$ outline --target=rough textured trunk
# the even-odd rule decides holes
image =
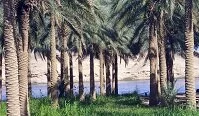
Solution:
[[[167,68],[167,82],[173,89],[174,85],[174,76],[173,63],[174,58],[173,57],[173,51],[169,51],[168,55]]]
[[[105,81],[104,74],[104,58],[103,51],[104,50],[100,49],[100,95],[105,95],[105,86],[104,79]]]
[[[79,91],[80,101],[83,101],[85,99],[84,90],[83,78],[83,74],[82,59],[82,47],[81,42],[79,39],[79,43],[78,58],[78,65],[79,79]]]
[[[51,97],[51,72],[50,74],[51,70],[51,61],[47,56],[47,91],[48,97]]]
[[[68,61],[69,63],[68,58],[69,60],[68,56],[69,58],[67,51],[67,42],[70,32],[69,34],[69,30],[67,26],[65,25],[63,25],[62,33],[62,37],[61,40],[62,38],[61,44],[62,42],[61,57],[61,86],[60,97],[61,95],[63,98],[65,92],[65,97],[66,95],[68,96],[70,92],[69,82],[68,67]]]
[[[90,95],[93,100],[97,99],[96,98],[95,84],[94,73],[94,56],[93,45],[91,45],[90,58]]]
[[[158,46],[157,41],[157,32],[155,22],[152,18],[150,23],[149,30],[149,51],[150,67],[150,95],[149,104],[150,106],[154,106],[158,104],[159,95],[158,94],[158,78],[157,71],[158,65],[157,67],[158,63],[158,53],[157,49],[158,51],[157,44]]]
[[[74,93],[73,90],[73,59],[72,54],[73,53],[69,52],[69,60],[70,74],[70,96],[72,97]]]
[[[115,95],[118,95],[118,58],[116,53],[115,58]]]
[[[117,54],[114,54],[112,58],[112,94],[117,95],[118,93],[118,65],[117,61],[118,59],[117,58]]]
[[[112,93],[114,96],[115,92],[115,80],[116,76],[115,71],[115,55],[114,55],[111,57],[112,61]]]
[[[20,110],[21,116],[25,116],[29,115],[28,110],[29,109],[28,102],[28,68],[28,49],[29,31],[29,13],[30,9],[27,3],[28,3],[28,0],[26,0],[22,3],[21,10],[21,14],[20,25],[21,23],[20,34],[22,36],[18,37],[18,48],[17,53],[18,57],[18,61],[19,79],[19,92],[20,106]]]
[[[31,62],[30,64],[31,60],[30,62],[31,58],[31,51],[29,47],[28,54],[29,54],[28,61],[28,94],[30,98],[32,95],[32,91],[31,78],[32,77],[31,74]]]
[[[110,60],[107,55],[105,55],[105,59],[106,73],[106,94],[107,96],[111,95],[111,85],[110,72],[110,61],[109,63]]]
[[[164,24],[163,17],[164,13],[163,15],[163,11],[161,11],[159,18],[159,22],[158,20],[159,26],[159,34],[158,32],[159,36],[159,61],[160,77],[160,82],[161,94],[163,94],[165,89],[167,88],[167,82],[166,84],[167,74],[166,59],[165,45],[165,41],[164,32],[163,33],[164,29],[163,24]]]
[[[64,58],[64,53],[63,46],[61,45],[62,49],[61,47],[61,56],[60,60],[61,58],[60,63],[60,67],[61,65],[60,70],[61,68],[60,73],[61,71],[60,78],[59,91],[60,92],[59,97],[64,97],[64,66],[63,61],[64,63],[64,59],[63,56]],[[62,36],[61,39],[61,43],[62,45],[63,40]]]
[[[1,105],[2,97],[2,78],[3,80],[2,75],[2,52],[0,55],[0,103]]]
[[[50,50],[51,58],[51,98],[53,103],[51,104],[55,107],[59,106],[58,105],[58,81],[57,66],[56,51],[56,46],[55,31],[55,18],[53,13],[51,13],[51,33],[50,46],[51,52]]]
[[[174,85],[174,74],[173,65],[174,55],[172,45],[172,40],[171,39],[173,38],[170,37],[168,38],[167,39],[167,45],[166,54],[166,58],[167,72],[167,85],[170,85],[173,89]]]
[[[14,28],[12,24],[15,16],[14,13],[14,0],[3,0],[4,10],[4,41],[5,59],[5,68],[6,86],[6,94],[7,102],[6,100],[7,106],[7,116],[20,116],[20,108],[19,95],[19,91],[18,72],[18,63],[17,59],[16,46],[14,38],[13,29]]]
[[[63,57],[64,55],[64,61],[63,59],[64,63],[63,62],[64,66],[63,65],[64,68],[64,72],[63,70],[64,73],[63,77],[64,75],[64,90],[67,96],[68,94],[69,96],[70,90],[70,85],[68,72],[69,58],[67,50],[68,49],[67,44],[68,44],[68,40],[70,33],[69,27],[66,26],[68,25],[64,25],[64,33],[65,31],[64,36],[63,38],[65,39],[63,41],[64,53]]]
[[[192,0],[185,0],[185,32],[185,85],[186,97],[187,105],[188,107],[196,109],[196,98],[195,85],[194,68],[194,57],[193,53],[194,49],[194,43],[193,26],[192,16],[193,10],[193,5]]]

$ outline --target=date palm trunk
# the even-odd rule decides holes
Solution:
[[[0,105],[2,101],[2,78],[3,80],[2,75],[2,56],[3,58],[2,54],[4,53],[1,53],[0,56]],[[2,49],[2,48],[1,47],[1,49]]]
[[[157,105],[159,101],[158,88],[158,78],[157,71],[158,65],[157,67],[158,63],[158,51],[157,44],[158,46],[157,39],[157,34],[156,23],[153,18],[152,20],[151,18],[149,29],[149,52],[150,68],[150,92],[149,105],[151,106],[155,106]]]
[[[31,77],[32,77],[31,74],[31,62],[30,64],[31,60],[30,62],[31,58],[31,51],[29,47],[28,53],[29,57],[28,58],[28,94],[30,98],[32,95],[32,90]]]
[[[160,11],[160,14],[158,22],[159,24],[159,32],[158,30],[159,34],[158,32],[159,36],[159,43],[158,41],[159,45],[159,61],[160,77],[160,83],[161,93],[162,95],[167,87],[166,78],[167,80],[167,74],[166,59],[165,44],[165,39],[164,34],[163,30],[164,32],[163,22],[164,24],[163,14],[164,16],[163,11],[164,10]]]
[[[83,77],[83,73],[82,58],[82,45],[80,40],[77,42],[79,42],[78,57],[78,65],[79,79],[79,91],[80,101],[84,101],[85,99],[84,90]]]
[[[51,60],[49,59],[49,55],[47,58],[47,92],[49,99],[51,96],[51,72],[50,74],[51,70]]]
[[[64,66],[63,61],[64,63],[64,59],[63,56],[64,58],[63,46],[61,45],[62,49],[61,47],[61,53],[60,64],[61,68],[60,66],[61,71],[60,69],[61,74],[60,75],[60,79],[59,90],[60,92],[59,97],[64,97],[65,92],[64,91],[64,73],[63,75],[64,71]],[[63,39],[61,36],[61,44],[62,44]]]
[[[114,96],[115,92],[115,80],[116,76],[115,69],[115,55],[113,54],[111,58],[112,60],[111,59],[112,63],[112,90],[111,92]]]
[[[114,58],[115,58],[114,62],[115,60],[115,95],[118,95],[118,58],[117,53]]]
[[[173,89],[174,87],[174,74],[173,65],[174,55],[172,45],[172,41],[170,37],[166,39],[169,39],[167,41],[169,42],[167,42],[166,57],[167,72],[167,85],[170,85]]]
[[[196,98],[195,85],[194,68],[194,54],[193,56],[194,48],[194,42],[193,23],[192,19],[193,15],[192,16],[193,10],[193,1],[191,0],[185,0],[185,87],[186,97],[187,107],[191,108],[196,109]]]
[[[55,18],[53,13],[51,13],[51,19],[50,17],[51,23],[51,33],[50,46],[51,52],[50,50],[51,58],[51,93],[52,105],[53,107],[57,107],[58,105],[58,81],[57,66],[56,51],[56,45],[55,30]]]
[[[73,88],[73,59],[72,54],[73,53],[69,52],[69,61],[70,75],[70,96],[72,97],[74,93]]]
[[[105,86],[104,79],[105,81],[104,74],[104,58],[103,51],[100,47],[100,95],[105,95]]]
[[[13,0],[3,0],[4,14],[4,41],[5,59],[5,68],[6,86],[6,95],[7,101],[6,99],[7,107],[7,116],[20,116],[20,109],[19,94],[19,90],[18,71],[18,65],[16,49],[16,43],[14,37],[14,30],[13,22],[15,18],[14,7],[15,1]]]
[[[61,26],[63,27],[62,32],[62,36],[61,40],[62,38],[61,44],[62,42],[61,57],[61,88],[60,95],[61,97],[66,96],[68,96],[70,92],[69,82],[68,67],[68,62],[69,62],[68,60],[69,58],[67,50],[67,43],[69,35],[70,34],[69,31],[68,27],[65,25]]]
[[[93,45],[91,45],[90,56],[90,95],[93,100],[97,99],[96,98],[95,84],[94,73],[94,56]]]
[[[28,96],[28,56],[29,56],[28,52],[28,48],[29,32],[29,17],[30,9],[28,4],[28,0],[25,0],[22,4],[20,11],[21,9],[20,29],[20,33],[21,35],[22,36],[18,37],[18,48],[17,53],[18,57],[18,61],[19,79],[19,92],[20,106],[20,110],[21,116],[25,116],[29,115],[28,111],[29,107],[28,100],[29,99]]]
[[[112,94],[117,95],[118,95],[118,65],[117,60],[118,62],[117,54],[114,54],[112,58]]]
[[[105,59],[106,73],[106,94],[107,96],[111,95],[111,84],[110,71],[110,61],[109,63],[110,60],[108,55],[106,53],[105,55]]]

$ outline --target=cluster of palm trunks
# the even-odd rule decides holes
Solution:
[[[77,51],[78,57],[79,87],[79,99],[84,101],[85,97],[83,80],[82,61],[86,50],[90,56],[90,95],[92,99],[96,99],[94,69],[94,58],[97,57],[100,59],[100,94],[105,95],[118,94],[118,56],[122,57],[116,49],[111,50],[105,48],[112,48],[109,46],[103,47],[97,44],[93,41],[89,42],[89,46],[85,51],[83,39],[85,37],[84,30],[85,25],[81,20],[75,25],[78,27],[74,27],[67,18],[69,14],[59,20],[56,10],[64,11],[64,5],[61,4],[60,0],[15,0],[3,0],[4,16],[3,30],[4,32],[4,45],[5,71],[6,81],[7,115],[12,116],[25,116],[29,115],[29,97],[31,94],[31,72],[29,69],[29,54],[34,45],[30,44],[32,40],[29,35],[31,30],[30,21],[31,13],[34,12],[35,8],[40,9],[43,13],[49,17],[50,24],[49,27],[50,43],[49,52],[43,53],[47,58],[47,64],[48,68],[47,72],[48,88],[48,95],[52,100],[52,105],[57,108],[59,98],[62,97],[73,96],[73,71],[72,52],[69,50],[69,46],[74,43],[69,43],[67,39],[71,37],[71,29],[76,35],[76,48],[70,47],[70,49]],[[149,42],[148,56],[150,61],[150,94],[149,105],[154,106],[160,103],[160,96],[168,86],[169,82],[173,87],[173,55],[172,50],[165,50],[165,36],[164,32],[165,28],[164,23],[164,18],[165,14],[164,10],[156,11],[156,4],[158,7],[159,1],[157,0],[149,0],[147,10],[149,20],[148,24]],[[193,74],[193,53],[194,43],[192,15],[193,5],[192,0],[186,0],[185,4],[185,60],[186,64],[185,75],[186,96],[187,106],[194,108],[196,108],[196,103],[195,82]],[[60,60],[61,64],[61,73],[60,80],[58,77],[56,59],[57,61],[56,51],[58,48],[61,52],[61,56]],[[78,2],[88,8],[87,10],[94,14],[94,5],[93,0],[86,0],[85,3]],[[159,58],[160,80],[160,86],[159,88],[158,71],[158,60]],[[76,20],[86,17],[83,14],[78,17],[72,17]],[[58,42],[61,42],[61,47],[57,48]],[[99,53],[96,53],[96,45],[98,49]],[[94,28],[91,32],[97,33]],[[2,65],[2,54],[0,58]],[[167,43],[172,43],[170,39]],[[106,74],[104,73],[104,68],[105,66]],[[112,80],[110,74],[112,72]],[[92,36],[95,38],[96,34]],[[110,69],[112,64],[112,71]],[[56,41],[58,37],[59,41]],[[165,51],[170,51],[166,53]],[[124,54],[123,57],[125,59]],[[105,74],[106,78],[104,78]]]

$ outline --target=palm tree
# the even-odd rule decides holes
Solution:
[[[18,6],[20,10],[21,14],[17,14],[20,16],[20,20],[19,21],[20,25],[19,30],[20,28],[20,34],[19,32],[20,37],[18,37],[18,43],[17,47],[18,47],[17,53],[18,57],[19,77],[19,95],[20,103],[21,115],[24,116],[28,115],[28,108],[29,110],[28,101],[28,55],[28,50],[29,30],[29,18],[30,8],[31,2],[30,4],[28,0],[24,0],[26,1],[19,1],[19,6]]]
[[[166,58],[167,74],[167,86],[175,87],[174,86],[174,70],[173,68],[174,54],[178,54],[184,57],[185,46],[184,42],[184,38],[182,38],[184,35],[184,28],[185,30],[184,21],[184,9],[181,9],[184,7],[176,7],[173,12],[173,13],[172,17],[165,17],[164,15],[164,24],[166,27],[167,31],[164,31],[165,43]],[[172,19],[172,20],[169,19],[173,18]]]
[[[14,8],[15,2],[14,0],[6,1],[8,0],[3,0],[4,14],[4,40],[5,58],[5,70],[6,84],[6,88],[7,94],[6,92],[7,102],[7,115],[10,116],[20,116],[20,110],[19,93],[19,89],[18,72],[18,64],[17,59],[16,46],[14,36],[14,30],[13,22],[15,19],[14,12],[15,12]]]
[[[100,47],[100,57],[99,55],[100,59],[100,95],[104,95],[105,93],[105,86],[104,81],[105,83],[104,72],[104,58],[103,51]]]
[[[71,37],[68,39],[70,39],[68,43],[70,51],[69,49],[70,70],[70,84],[71,96],[73,93],[73,67],[72,54],[72,50],[73,52],[75,47],[75,53],[76,51],[78,55],[77,60],[78,58],[78,69],[79,77],[78,75],[79,79],[79,93],[80,101],[83,101],[85,99],[84,92],[83,76],[83,68],[82,64],[83,58],[83,48],[82,46],[83,42],[82,42],[84,38],[83,37],[83,32],[82,21],[79,26],[81,27],[78,30],[78,34],[76,33],[72,33]]]
[[[167,83],[169,84],[170,83],[173,88],[174,86],[174,74],[173,65],[174,57],[174,53],[172,45],[172,39],[170,35],[167,39],[166,47],[167,45],[166,50],[166,59],[167,73]]]
[[[30,64],[31,60],[31,52],[32,54],[30,47],[28,49],[28,56],[29,54],[28,59],[28,96],[31,97],[32,95],[32,90],[31,77],[32,77],[31,70],[31,62]],[[30,41],[30,40],[29,39],[29,41]],[[29,43],[29,45],[30,45],[30,44]]]
[[[60,85],[61,87],[60,96],[64,96],[64,92],[67,95],[69,95],[70,92],[69,91],[70,87],[69,89],[69,82],[68,69],[68,65],[69,61],[68,60],[67,45],[67,41],[69,37],[70,31],[67,25],[65,24],[63,24],[62,27],[64,29],[60,30],[62,31],[61,42],[62,46],[61,47],[61,85]]]
[[[115,58],[115,93],[113,94],[118,95],[118,57],[116,53]]]
[[[152,106],[157,105],[158,103],[158,96],[159,98],[158,91],[158,78],[157,71],[158,65],[157,67],[158,61],[158,52],[157,45],[158,47],[157,42],[157,27],[156,23],[154,19],[154,17],[153,15],[150,21],[149,30],[149,51],[150,67],[150,96],[149,105]],[[152,9],[150,9],[152,13],[153,12]],[[151,7],[153,7],[152,5]]]
[[[51,69],[50,74],[51,72],[50,76],[51,82],[51,90],[50,88],[51,93],[52,105],[53,107],[57,107],[58,105],[58,80],[57,67],[56,50],[56,30],[55,28],[56,24],[59,25],[58,22],[59,24],[59,18],[60,18],[58,14],[59,14],[58,11],[61,6],[62,5],[58,3],[60,3],[59,0],[55,2],[54,0],[50,1],[44,1],[46,0],[42,1],[41,2],[41,6],[44,6],[41,8],[41,12],[42,11],[46,13],[49,13],[50,15],[50,26],[51,24],[50,29],[50,56],[51,64],[50,62]]]
[[[95,84],[94,71],[94,43],[91,42],[90,49],[90,94],[92,99],[95,100],[96,98]],[[94,0],[88,0],[88,4],[90,7],[91,11],[93,14],[94,16]]]
[[[158,39],[159,46],[158,44],[159,48],[159,60],[160,76],[160,82],[161,94],[163,94],[163,93],[167,86],[166,87],[167,82],[166,84],[167,75],[166,58],[165,46],[165,42],[164,31],[163,33],[164,29],[163,25],[164,23],[164,12],[165,11],[161,10],[158,18],[158,24],[159,32],[158,30],[159,40]]]
[[[84,92],[83,76],[83,72],[82,59],[83,61],[82,57],[83,53],[82,49],[82,45],[81,40],[79,40],[78,43],[78,48],[79,46],[78,51],[78,65],[79,79],[79,91],[80,101],[83,101],[85,99]],[[83,37],[81,33],[81,37],[79,39],[82,39]]]
[[[91,47],[90,50],[90,92],[91,98],[95,100],[96,98],[95,85],[94,72],[94,56],[93,45],[89,46]]]
[[[73,60],[72,54],[73,53],[69,52],[69,61],[70,75],[70,96],[72,97],[74,92],[73,89],[73,63],[72,58]]]
[[[55,31],[55,17],[53,12],[52,10],[50,19],[51,23],[51,35],[50,44],[50,48],[51,52],[50,50],[51,62],[51,98],[53,102],[52,106],[53,105],[55,107],[57,107],[58,103],[58,76],[57,72],[56,68],[57,70],[56,57],[56,46]]]
[[[194,46],[193,26],[193,20],[192,22],[193,12],[193,1],[191,0],[185,0],[185,32],[185,90],[186,94],[187,106],[190,108],[196,108],[196,101],[195,84],[195,79],[193,70],[194,62],[193,54]]]
[[[117,20],[116,26],[122,28],[126,26],[132,27],[136,27],[133,33],[134,33],[132,42],[130,42],[130,46],[134,53],[132,54],[136,54],[140,52],[143,42],[149,42],[149,49],[148,51],[150,63],[150,98],[149,103],[152,107],[152,105],[157,105],[158,103],[158,96],[159,98],[158,91],[158,82],[157,71],[158,65],[157,67],[158,62],[157,57],[158,59],[157,38],[157,26],[154,13],[155,13],[156,4],[151,1],[144,1],[146,0],[140,1],[132,1],[128,0],[123,3],[122,4],[119,0],[114,2],[113,3],[113,8],[115,12],[114,12],[112,17],[116,17],[116,22]],[[142,37],[143,38],[138,37],[144,34],[147,30],[149,34],[149,37],[147,41]],[[137,49],[132,49],[133,45],[135,45],[138,47],[134,47]],[[123,7],[119,6],[123,5]],[[149,27],[149,29],[145,28]]]
[[[48,97],[51,97],[51,61],[47,56],[47,91]]]
[[[115,84],[116,74],[115,65],[116,67],[115,62],[115,54],[112,54],[111,58],[112,60],[112,88],[111,92],[114,96],[115,92]]]
[[[184,38],[180,38],[183,36],[184,36],[184,28],[185,28],[183,23],[181,22],[184,22],[184,15],[183,13],[179,13],[180,9],[176,9],[176,11],[174,13],[172,18],[173,22],[169,20],[164,20],[164,25],[166,26],[167,30],[164,35],[165,37],[165,45],[166,57],[167,81],[167,86],[175,87],[174,86],[174,68],[173,70],[174,62],[174,54],[178,54],[184,57],[185,46],[184,42]]]
[[[107,50],[105,52],[105,60],[106,74],[106,94],[107,96],[111,95],[111,84],[110,71],[110,57]]]
[[[118,93],[118,60],[117,56],[118,58],[117,54],[113,54],[112,59],[113,59],[112,62],[112,94],[113,94],[117,95]]]

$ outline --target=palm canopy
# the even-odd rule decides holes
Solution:
[[[117,53],[119,55],[124,58],[124,56],[130,56],[130,51],[127,45],[129,42],[129,34],[131,29],[127,28],[123,28],[122,30],[118,29],[112,25],[112,23],[109,19],[110,9],[111,11],[110,7],[106,7],[102,2],[104,1],[102,0],[97,0],[99,1],[95,1],[96,6],[93,12],[95,12],[94,18],[95,16],[95,21],[94,25],[92,24],[90,24],[84,27],[83,32],[83,33],[85,40],[86,49],[87,53],[84,55],[88,55],[87,52],[88,54],[90,50],[90,46],[92,46],[95,48],[96,56],[100,55],[99,54],[100,49],[102,49],[108,51],[109,55]],[[107,10],[104,10],[105,9]]]
[[[133,54],[137,54],[141,52],[147,52],[148,48],[148,28],[150,19],[153,18],[157,19],[159,16],[161,11],[165,12],[164,13],[164,17],[165,23],[163,24],[166,29],[166,33],[172,37],[173,39],[172,45],[175,52],[178,53],[183,54],[184,50],[184,19],[184,1],[178,0],[155,0],[151,5],[151,0],[122,0],[124,1],[118,0],[113,0],[115,1],[108,0],[110,1],[105,3],[108,5],[111,5],[113,10],[111,17],[111,20],[115,20],[115,22],[114,26],[121,29],[122,28],[128,27],[132,29],[133,33],[130,42],[129,46]],[[196,30],[195,33],[195,46],[198,46],[198,41],[197,43],[198,34]],[[195,13],[194,18],[194,23],[196,29],[197,27],[197,13]],[[198,2],[196,2],[197,0],[195,2],[195,11],[197,11]],[[174,34],[169,32],[174,32],[170,30],[176,30]],[[151,12],[150,9],[154,9]]]
[[[71,35],[78,35],[75,37],[80,37],[80,28],[79,28],[81,24],[83,25],[88,24],[93,22],[92,17],[92,13],[90,13],[88,4],[86,1],[84,2],[76,0],[75,1],[67,0],[61,2],[60,5],[55,5],[58,3],[53,0],[48,1],[44,0],[42,0],[41,2],[40,0],[40,4],[35,11],[36,11],[32,18],[31,23],[33,28],[31,28],[31,36],[33,40],[31,41],[32,49],[34,49],[36,54],[37,53],[42,52],[43,56],[44,55],[44,51],[49,52],[49,47],[50,41],[49,43],[50,37],[49,38],[50,22],[50,15],[52,12],[55,16],[55,19],[57,27],[57,28],[61,28],[62,24],[63,24],[67,25],[70,29],[71,31]],[[59,43],[57,46],[58,50],[59,48]]]
[[[31,43],[32,49],[34,49],[35,53],[39,53],[40,51],[43,55],[48,54],[44,51],[49,52],[49,37],[50,21],[49,15],[51,10],[53,11],[55,16],[56,16],[56,23],[59,28],[62,24],[65,24],[70,28],[71,32],[68,43],[69,49],[75,52],[76,50],[76,53],[79,48],[78,47],[78,41],[81,41],[83,51],[85,55],[87,50],[86,50],[89,45],[94,44],[99,47],[101,47],[104,49],[108,48],[114,50],[116,53],[116,51],[121,54],[130,54],[129,50],[127,46],[128,40],[127,31],[130,29],[124,28],[123,31],[117,29],[110,25],[108,26],[104,26],[111,22],[108,22],[108,15],[106,15],[110,12],[101,13],[103,7],[99,2],[101,1],[95,1],[96,6],[95,4],[93,7],[93,11],[90,10],[90,7],[86,1],[84,3],[77,0],[75,1],[70,1],[66,0],[61,3],[62,6],[54,7],[55,2],[49,2],[44,0],[41,4],[42,8],[40,6],[35,14],[37,15],[33,15],[31,22],[33,27],[31,33],[33,39]],[[83,38],[80,39],[81,30],[80,27],[82,27],[82,30]],[[60,46],[61,45],[57,45],[57,49],[59,50]],[[126,35],[123,34],[125,33]]]

